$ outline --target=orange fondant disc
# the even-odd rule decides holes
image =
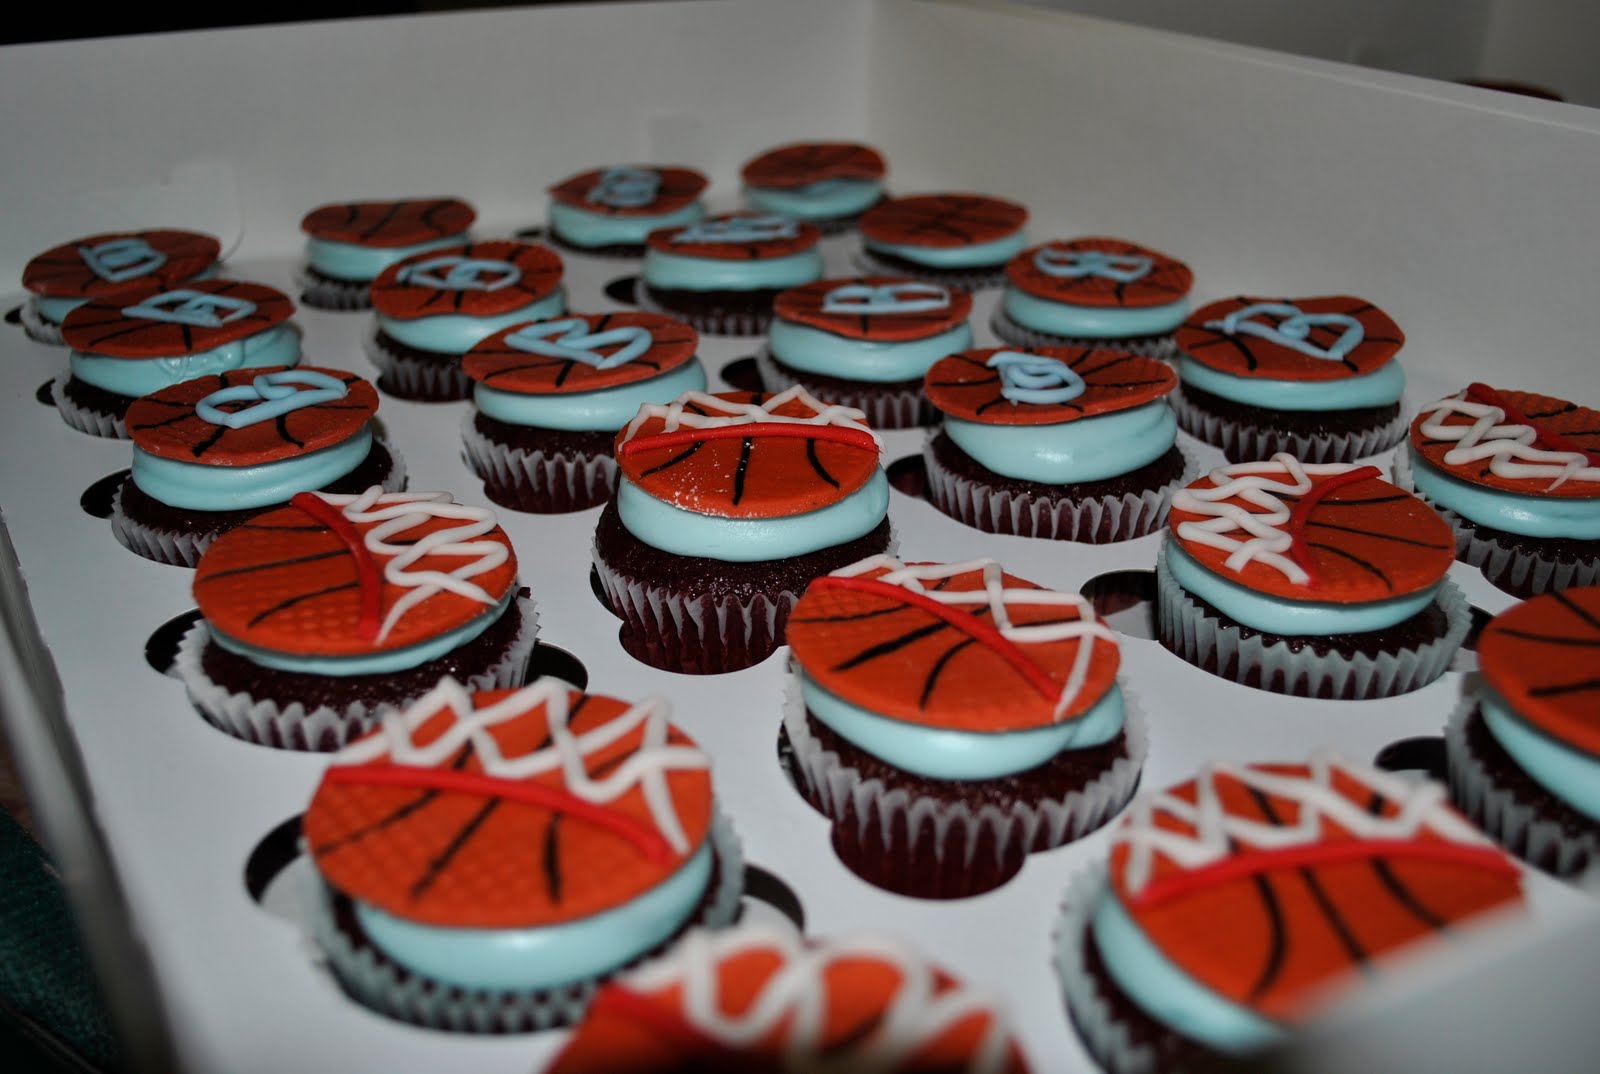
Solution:
[[[1058,241],[1030,248],[1017,255],[1006,266],[1007,278],[1012,285],[1029,294],[1055,302],[1079,306],[1140,308],[1174,303],[1186,296],[1193,285],[1193,271],[1184,263],[1150,248],[1115,238],[1090,237],[1066,241]],[[1143,257],[1151,262],[1148,272],[1136,279],[1123,282],[1103,275],[1053,276],[1038,268],[1036,257],[1046,249],[1053,254],[1096,252],[1127,257]]]
[[[590,193],[599,185],[608,168],[593,169],[568,178],[547,189],[553,200],[594,214],[619,217],[668,214],[692,204],[708,185],[707,177],[695,169],[673,166],[628,165],[627,168],[656,173],[660,181],[652,200],[644,204],[619,206],[598,200],[589,200]]]
[[[923,339],[948,331],[965,322],[971,314],[972,300],[970,293],[954,288],[944,289],[947,301],[941,308],[894,313],[861,313],[828,311],[823,308],[830,293],[844,287],[867,287],[877,289],[890,287],[919,288],[914,292],[907,292],[907,297],[914,299],[932,296],[927,285],[901,276],[865,276],[824,279],[780,292],[775,300],[774,312],[779,319],[852,339],[889,342]]]
[[[93,297],[137,289],[142,293],[156,293],[196,276],[217,262],[221,249],[219,241],[211,236],[175,228],[98,234],[66,243],[38,255],[25,266],[22,284],[31,293],[56,298]],[[146,246],[149,269],[128,278],[114,266],[105,265],[105,255],[112,245]],[[137,251],[128,250],[129,263],[121,266],[124,271],[133,272],[139,259]]]
[[[558,288],[564,271],[561,257],[546,246],[507,240],[496,240],[434,250],[411,256],[385,269],[371,285],[372,304],[379,315],[399,320],[412,320],[439,315],[493,316],[511,312],[545,298]]]
[[[1297,381],[1334,380],[1373,372],[1392,359],[1404,343],[1404,336],[1397,324],[1382,310],[1362,298],[1343,296],[1299,298],[1267,298],[1239,296],[1214,302],[1194,312],[1174,334],[1179,351],[1213,370],[1238,376]],[[1238,332],[1230,333],[1212,325],[1229,315],[1257,303],[1290,304],[1313,318],[1325,315],[1342,315],[1358,321],[1362,339],[1341,359],[1317,357],[1260,336]],[[1343,324],[1312,324],[1306,341],[1322,349],[1333,346],[1347,331]],[[1264,315],[1250,319],[1271,326],[1279,319]]]
[[[1410,443],[1427,463],[1450,476],[1477,485],[1523,495],[1569,498],[1592,498],[1600,496],[1600,483],[1575,477],[1552,487],[1555,479],[1548,477],[1533,478],[1505,477],[1493,472],[1490,457],[1451,466],[1444,458],[1456,445],[1455,441],[1430,438],[1421,428],[1435,420],[1425,409],[1411,422]],[[1505,390],[1497,393],[1540,433],[1552,433],[1583,451],[1600,453],[1600,412],[1559,398],[1535,393]],[[1471,427],[1475,420],[1464,414],[1447,414],[1442,419],[1445,425]],[[1509,418],[1503,424],[1516,424]]]
[[[652,231],[647,238],[649,248],[665,254],[730,261],[758,261],[783,257],[813,249],[820,239],[820,229],[809,223],[793,221],[795,233],[789,237],[779,237],[754,241],[674,241],[686,229],[681,227],[663,228]],[[690,227],[711,226],[743,218],[772,218],[768,213],[734,212],[713,215]]]
[[[1486,681],[1523,719],[1557,741],[1589,754],[1600,756],[1600,675],[1595,672],[1595,661],[1600,658],[1600,586],[1568,589],[1535,597],[1493,618],[1477,643],[1481,671]]]
[[[930,402],[943,413],[968,421],[1006,425],[1033,425],[1054,424],[1134,408],[1165,397],[1176,385],[1177,377],[1166,363],[1116,350],[1069,347],[1037,347],[1024,350],[1009,347],[971,350],[941,358],[925,375],[924,390]],[[1013,402],[1002,395],[1002,371],[985,364],[997,353],[1020,353],[1058,361],[1082,378],[1086,388],[1081,395],[1062,403]]]
[[[392,201],[364,201],[323,205],[307,214],[301,221],[301,230],[314,238],[353,245],[384,248],[403,247],[463,234],[477,218],[474,208],[466,202],[453,198],[421,198]]]
[[[1028,219],[1028,210],[1017,203],[985,195],[965,193],[912,196],[885,200],[867,211],[862,217],[860,228],[866,239],[880,243],[937,248],[950,248],[980,244],[1001,239],[1018,231]]]
[[[885,174],[886,166],[882,155],[871,146],[852,142],[799,142],[776,147],[748,161],[741,170],[741,179],[746,186],[786,189],[805,186],[829,180],[878,180]]]
[[[71,311],[63,321],[62,335],[70,349],[99,357],[136,359],[186,356],[208,350],[272,329],[286,321],[294,312],[294,304],[284,293],[262,284],[215,278],[188,281],[164,292],[123,296],[113,295],[90,301]],[[216,304],[206,305],[212,296]],[[203,296],[197,300],[186,296]]]
[[[550,321],[514,326],[485,339],[466,354],[463,364],[466,374],[477,382],[500,391],[528,394],[560,394],[594,391],[646,380],[694,361],[699,335],[691,326],[668,316],[638,310],[597,314],[573,314]],[[538,325],[577,319],[587,326],[582,332],[593,336],[621,329],[642,329],[650,334],[649,348],[637,357],[610,368],[600,368],[584,360],[536,353],[507,341]],[[629,345],[626,339],[593,348],[593,353],[605,358]],[[546,342],[563,342],[559,333],[541,337]]]
[[[325,777],[303,818],[305,842],[322,876],[337,890],[407,920],[432,925],[469,928],[508,928],[560,924],[618,907],[659,885],[681,867],[688,856],[673,852],[654,860],[614,829],[572,810],[515,796],[516,785],[531,785],[571,794],[562,768],[532,776],[496,778],[508,791],[497,796],[492,786],[458,790],[361,782],[359,771]],[[713,800],[709,767],[669,769],[663,778],[692,853],[707,839]],[[546,706],[535,702],[526,711],[486,728],[504,758],[513,760],[550,746],[550,727]],[[581,737],[616,720],[631,707],[617,698],[571,692],[570,732]],[[646,749],[642,724],[582,756],[583,767],[598,780]],[[658,829],[642,789],[637,784],[613,800],[598,803],[604,811],[652,833]],[[441,771],[486,776],[481,750],[466,742],[436,767]],[[413,744],[424,748],[457,724],[456,714],[447,707],[412,731]],[[497,691],[474,695],[475,706],[484,708],[515,692]],[[671,727],[666,746],[695,748],[688,736]],[[394,766],[387,754],[369,765],[378,771]]]

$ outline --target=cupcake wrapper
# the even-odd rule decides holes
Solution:
[[[340,929],[334,920],[332,892],[313,869],[309,871],[310,932],[342,989],[363,1005],[397,1019],[435,1029],[470,1033],[523,1033],[576,1024],[581,1019],[600,983],[628,967],[620,967],[593,980],[528,992],[462,989],[409,973]],[[699,915],[687,927],[722,928],[732,924],[739,914],[744,872],[741,845],[731,825],[719,811],[715,812],[709,836],[717,862],[718,885]],[[656,953],[644,952],[631,965]]]
[[[924,273],[904,262],[879,260],[869,249],[862,247],[851,256],[856,266],[864,275],[888,275],[908,277],[930,283],[954,287],[968,292],[1001,286],[1006,279],[1004,265],[963,271],[955,269],[931,269]]]
[[[316,309],[335,312],[361,311],[371,309],[370,286],[372,281],[339,281],[313,275],[302,267],[296,271],[294,281],[299,291],[301,303]]]
[[[1349,657],[1332,650],[1321,655],[1308,646],[1297,652],[1281,639],[1268,643],[1259,635],[1244,636],[1238,627],[1223,625],[1200,606],[1173,579],[1168,569],[1165,543],[1157,556],[1157,626],[1161,644],[1188,662],[1226,678],[1247,685],[1250,672],[1259,672],[1259,682],[1294,684],[1292,689],[1265,688],[1295,696],[1359,699],[1391,697],[1424,687],[1445,672],[1471,626],[1470,608],[1459,588],[1446,577],[1435,599],[1446,615],[1448,626],[1443,636],[1418,647],[1370,656],[1361,652]]]
[[[889,385],[874,386],[877,390],[864,386],[862,390],[842,390],[836,385],[831,384],[814,388],[807,382],[793,376],[778,365],[766,347],[755,356],[765,390],[775,393],[801,383],[814,396],[835,404],[857,408],[865,412],[867,424],[877,430],[912,428],[936,424],[940,416],[918,387],[914,389],[896,389]]]
[[[1186,463],[1181,478],[1155,489],[1084,499],[1060,499],[998,489],[947,470],[936,458],[930,443],[924,450],[929,500],[942,512],[971,527],[993,533],[1100,544],[1134,539],[1160,530],[1168,516],[1172,491],[1193,481],[1199,472],[1193,456],[1179,447]]]
[[[59,412],[66,423],[78,431],[100,437],[118,439],[129,439],[125,424],[122,418],[99,411],[82,407],[66,396],[65,387],[72,375],[69,371],[58,376],[52,384],[52,396]]]
[[[36,299],[30,297],[22,306],[20,312],[21,323],[26,333],[31,339],[47,345],[64,346],[60,325],[45,320],[39,312]]]
[[[468,466],[485,484],[486,491],[496,504],[519,510],[552,513],[582,510],[605,503],[615,490],[618,467],[613,457],[554,454],[503,445],[483,436],[475,426],[475,412],[468,412],[461,427]]]
[[[612,243],[594,247],[581,246],[568,241],[547,226],[544,230],[542,238],[527,240],[541,242],[561,252],[563,256],[570,255],[614,262],[640,261],[645,254],[646,248],[644,242],[628,243]]]
[[[386,392],[397,397],[414,401],[431,402],[455,401],[469,399],[472,394],[472,381],[466,375],[458,359],[448,363],[420,361],[389,350],[374,329],[363,338],[363,349],[370,361],[380,372],[379,385]]]
[[[1396,453],[1392,469],[1394,483],[1420,497],[1443,517],[1455,534],[1457,559],[1479,569],[1492,584],[1509,593],[1525,598],[1562,589],[1600,584],[1600,554],[1568,561],[1547,559],[1524,547],[1508,547],[1495,538],[1484,534],[1478,527],[1455,512],[1436,503],[1416,489],[1412,476],[1413,466],[1408,449]]]
[[[1489,766],[1474,751],[1467,734],[1468,721],[1477,708],[1477,698],[1469,692],[1450,717],[1444,733],[1449,786],[1455,805],[1507,850],[1557,876],[1572,879],[1589,876],[1600,869],[1600,827],[1577,838],[1568,835],[1560,821],[1547,818],[1536,803],[1518,795],[1512,787],[1497,785]]]
[[[766,333],[773,316],[771,309],[689,311],[679,310],[656,301],[649,286],[640,277],[635,288],[635,301],[641,309],[670,317],[689,324],[703,334],[722,336],[760,336]]]
[[[1168,397],[1177,417],[1179,427],[1199,439],[1220,448],[1230,461],[1246,462],[1266,459],[1279,452],[1287,452],[1303,462],[1316,464],[1350,462],[1378,454],[1398,444],[1406,434],[1410,422],[1403,404],[1398,415],[1384,424],[1369,429],[1340,434],[1306,435],[1287,427],[1268,427],[1238,423],[1203,411],[1187,400],[1181,386]]]
[[[991,320],[991,329],[1002,341],[1022,348],[1056,346],[1111,349],[1166,361],[1173,361],[1177,354],[1174,336],[1170,334],[1124,339],[1057,336],[1020,325],[1008,317],[1003,310],[997,309]]]
[[[209,678],[201,664],[203,650],[210,640],[210,631],[202,619],[189,630],[180,643],[171,673],[184,681],[191,701],[210,723],[229,734],[254,743],[275,748],[305,751],[337,750],[373,728],[386,713],[405,707],[422,694],[373,705],[357,701],[337,710],[326,704],[308,710],[302,702],[281,703],[271,699],[257,699],[247,692],[233,691]],[[492,667],[463,679],[463,685],[470,691],[510,688],[522,685],[528,661],[537,639],[538,617],[531,599],[518,596],[515,603],[523,625],[508,651]]]

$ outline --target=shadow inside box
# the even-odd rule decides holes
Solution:
[[[626,305],[638,305],[637,289],[640,278],[636,275],[627,275],[612,280],[605,285],[603,290],[607,297],[616,302]]]
[[[747,356],[730,361],[720,369],[719,375],[723,382],[735,391],[764,392],[765,388],[754,356]]]
[[[1152,570],[1127,569],[1103,573],[1092,578],[1081,587],[1080,594],[1089,600],[1098,615],[1123,636],[1145,640],[1154,640],[1157,636],[1155,617],[1157,595],[1155,574]]]
[[[4,318],[6,323],[14,325],[22,325],[22,308],[20,305],[10,309],[5,313]]]
[[[56,405],[54,394],[55,377],[43,382],[36,390],[34,396],[35,400],[42,405],[54,409]]]
[[[109,519],[112,515],[115,495],[125,480],[131,476],[131,470],[123,469],[107,475],[91,484],[80,497],[79,503],[83,511],[93,517],[101,519]]]

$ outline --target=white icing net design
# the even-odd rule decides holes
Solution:
[[[377,732],[350,745],[335,756],[335,763],[362,764],[388,757],[394,764],[438,768],[469,744],[485,775],[519,782],[559,770],[566,791],[592,804],[609,804],[639,787],[658,831],[681,856],[691,847],[675,806],[667,779],[669,771],[709,769],[709,758],[695,747],[668,744],[670,706],[654,695],[636,703],[616,717],[577,735],[570,730],[569,686],[547,678],[511,694],[491,706],[474,710],[470,694],[456,681],[448,677],[403,712],[387,714]],[[548,746],[520,756],[505,757],[490,728],[543,707],[551,739]],[[589,775],[585,758],[643,727],[640,746],[632,756],[598,780]],[[414,744],[415,730],[445,711],[455,716],[451,727],[424,746]]]
[[[662,433],[676,432],[680,429],[712,429],[759,423],[841,427],[858,431],[870,436],[881,452],[883,448],[882,439],[865,423],[865,413],[856,408],[824,403],[814,398],[799,385],[795,385],[761,403],[736,403],[701,391],[687,391],[669,404],[644,403],[625,429],[621,442],[631,441],[645,423],[658,418],[663,421]],[[773,413],[779,408],[796,400],[812,412],[809,416],[790,416]],[[688,410],[694,405],[709,413],[701,414]]]
[[[1428,440],[1455,442],[1442,459],[1448,466],[1467,466],[1487,459],[1492,473],[1504,479],[1551,480],[1545,492],[1552,491],[1569,481],[1600,482],[1600,466],[1593,465],[1587,456],[1576,452],[1554,451],[1533,447],[1539,433],[1533,426],[1506,422],[1506,412],[1498,406],[1469,400],[1465,390],[1424,409],[1420,431]],[[1456,416],[1469,418],[1472,424],[1447,424],[1447,419]]]

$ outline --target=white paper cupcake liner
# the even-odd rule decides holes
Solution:
[[[1479,569],[1489,581],[1505,591],[1525,597],[1574,587],[1600,584],[1600,543],[1594,555],[1569,561],[1548,559],[1520,546],[1508,547],[1494,537],[1487,536],[1474,524],[1457,513],[1434,502],[1415,487],[1409,447],[1396,452],[1392,469],[1393,483],[1424,500],[1446,520],[1455,536],[1457,559]]]
[[[912,428],[936,424],[939,419],[938,412],[923,394],[919,385],[914,391],[881,384],[876,391],[865,385],[861,389],[843,388],[834,384],[818,384],[795,377],[778,365],[768,349],[764,347],[755,357],[765,390],[775,394],[799,383],[817,398],[834,404],[856,408],[865,412],[867,424],[876,430]]]
[[[505,491],[511,499],[543,498],[580,505],[575,510],[600,504],[609,499],[615,489],[618,471],[617,463],[610,455],[586,456],[557,454],[500,444],[482,435],[475,426],[476,411],[469,411],[461,426],[468,466],[487,486]]]
[[[1061,498],[995,488],[947,470],[934,455],[931,438],[923,452],[928,481],[928,498],[941,512],[971,527],[987,532],[1087,543],[1109,543],[1137,538],[1160,530],[1168,517],[1172,492],[1195,480],[1199,469],[1192,455],[1180,448],[1185,464],[1181,477],[1156,489],[1083,499],[1070,499],[1070,486],[1063,486]]]
[[[1313,464],[1348,462],[1378,454],[1398,444],[1404,437],[1409,426],[1406,408],[1402,405],[1398,414],[1388,422],[1370,429],[1340,434],[1306,435],[1287,427],[1268,427],[1240,423],[1232,419],[1215,416],[1188,401],[1180,385],[1169,397],[1181,429],[1201,440],[1220,448],[1230,461],[1245,462],[1266,459],[1279,452],[1287,452],[1303,462]]]
[[[650,288],[641,277],[635,284],[635,301],[641,309],[670,317],[689,324],[701,333],[718,336],[760,336],[766,333],[773,316],[770,306],[762,310],[701,312],[678,310],[655,299]]]
[[[967,271],[930,269],[921,273],[911,262],[881,260],[870,250],[864,246],[852,254],[853,263],[865,275],[889,275],[917,279],[923,282],[953,287],[970,292],[1002,286],[1006,278],[1004,264],[986,268],[978,268]]]
[[[305,751],[339,749],[374,727],[386,713],[405,707],[426,691],[378,704],[354,702],[340,709],[324,704],[308,709],[304,703],[259,699],[245,691],[233,691],[209,678],[202,665],[203,650],[212,638],[203,619],[190,628],[180,643],[171,673],[183,680],[192,703],[212,725],[240,739],[275,748]],[[538,617],[532,598],[515,598],[522,626],[506,652],[491,667],[462,680],[469,691],[520,687],[538,634]]]
[[[45,320],[39,312],[36,299],[31,297],[20,307],[20,319],[25,332],[31,339],[47,345],[64,346],[60,325]]]
[[[1004,342],[1023,348],[1052,347],[1080,347],[1109,349],[1167,361],[1176,358],[1176,344],[1172,334],[1121,339],[1113,338],[1064,337],[1025,327],[1010,319],[1002,309],[997,309],[991,320],[991,330]]]
[[[458,357],[450,362],[419,361],[391,351],[383,343],[375,327],[363,337],[363,351],[380,373],[380,387],[396,396],[417,401],[453,401],[470,399],[473,381],[466,375]]]
[[[1258,682],[1292,684],[1293,688],[1272,691],[1297,696],[1360,699],[1387,698],[1422,688],[1445,672],[1472,625],[1470,606],[1457,586],[1447,577],[1435,597],[1449,624],[1442,636],[1418,647],[1370,656],[1360,652],[1347,656],[1332,650],[1319,654],[1309,644],[1296,651],[1284,640],[1265,641],[1259,633],[1246,636],[1238,627],[1221,624],[1179,586],[1167,568],[1167,548],[1164,542],[1157,556],[1157,630],[1163,644],[1181,658],[1204,669],[1222,668],[1211,673],[1247,685],[1250,672],[1259,672]]]
[[[295,272],[294,281],[303,304],[316,309],[333,312],[346,312],[371,309],[370,287],[372,281],[340,281],[313,275],[301,265]]]
[[[122,418],[79,406],[65,395],[65,386],[72,376],[69,372],[59,375],[52,383],[51,393],[58,411],[67,424],[78,431],[105,438],[120,439],[129,439],[125,424]]]
[[[571,1025],[580,1020],[601,983],[628,967],[620,967],[595,979],[529,992],[469,989],[446,985],[405,971],[338,927],[334,917],[332,891],[313,869],[307,869],[311,935],[341,987],[361,1004],[396,1019],[434,1029],[470,1033],[523,1033]],[[725,928],[739,916],[744,874],[742,848],[735,832],[720,810],[715,811],[709,836],[717,863],[717,888],[689,927]],[[654,952],[642,952],[634,962],[651,957]]]

